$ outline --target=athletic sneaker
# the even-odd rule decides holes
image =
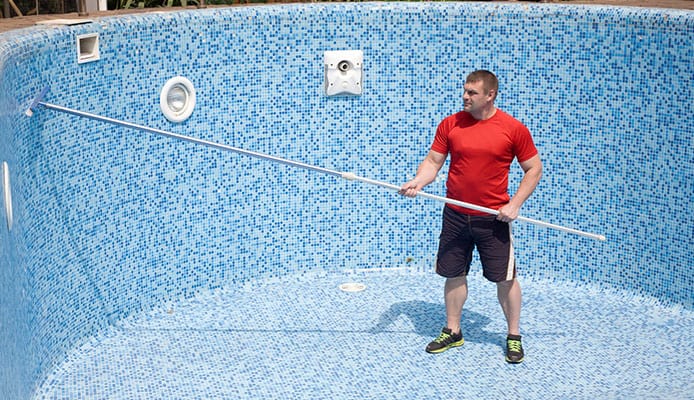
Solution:
[[[509,363],[517,364],[523,362],[524,358],[524,353],[521,341],[521,335],[507,335],[507,346],[505,360]]]
[[[434,340],[427,345],[426,350],[429,353],[440,353],[452,347],[456,347],[464,345],[464,340],[461,333],[453,334],[451,330],[444,327],[440,335]]]

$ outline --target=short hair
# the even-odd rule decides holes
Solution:
[[[490,90],[494,90],[494,99],[498,93],[498,80],[496,76],[491,72],[487,70],[477,70],[472,72],[468,75],[466,79],[466,83],[469,83],[482,81],[486,93],[489,93]]]

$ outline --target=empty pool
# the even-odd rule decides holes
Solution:
[[[692,91],[694,87],[694,12],[678,10],[533,4],[387,3],[300,4],[161,12],[97,19],[77,26],[45,25],[2,34],[0,44],[0,154],[2,165],[0,336],[0,392],[12,399],[335,398],[339,399],[542,398],[692,398],[690,343],[694,326],[692,185],[694,172]],[[495,72],[501,80],[497,105],[527,124],[544,161],[544,178],[521,212],[524,216],[606,236],[605,242],[521,222],[514,222],[516,255],[524,296],[521,326],[527,360],[518,366],[504,363],[505,323],[492,285],[481,276],[479,260],[473,260],[469,299],[463,314],[464,346],[434,356],[423,351],[444,325],[443,280],[433,272],[443,204],[424,198],[408,199],[385,188],[323,172],[338,171],[398,185],[410,178],[429,149],[438,121],[462,108],[462,87],[466,74],[481,67]],[[201,140],[317,167],[306,168],[199,144]],[[426,192],[444,196],[447,166]],[[347,64],[328,65],[330,53],[344,51]],[[513,165],[510,191],[518,187],[523,171]],[[79,113],[33,104],[31,117],[25,113],[36,99]]]

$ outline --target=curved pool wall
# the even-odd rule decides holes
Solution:
[[[27,398],[69,350],[92,339],[123,318],[152,309],[156,305],[261,278],[365,268],[402,267],[420,270],[432,267],[442,205],[425,199],[404,199],[384,189],[39,108],[31,119],[23,112],[44,86],[49,86],[46,102],[397,184],[411,177],[428,149],[438,120],[460,109],[463,79],[472,69],[485,68],[499,75],[501,86],[497,105],[523,121],[531,130],[544,161],[544,179],[522,211],[526,216],[608,236],[604,243],[519,222],[514,225],[520,276],[617,288],[627,295],[692,309],[694,226],[691,216],[694,170],[692,93],[694,85],[694,14],[690,11],[582,6],[458,3],[362,3],[224,8],[103,18],[72,27],[37,27],[4,33],[0,45],[0,133],[0,155],[10,169],[14,222],[9,230],[4,211],[1,220],[2,391],[12,398]],[[326,97],[323,90],[323,53],[330,50],[363,50],[364,58],[363,95]],[[180,124],[169,122],[159,110],[159,91],[167,80],[180,74],[194,83],[198,103],[190,119]],[[75,45],[77,34],[99,33],[100,60],[78,64]],[[510,186],[517,187],[522,172],[514,165]],[[443,178],[426,190],[444,195]]]

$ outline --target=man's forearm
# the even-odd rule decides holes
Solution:
[[[521,207],[534,191],[538,184],[540,180],[542,173],[542,168],[539,166],[530,168],[526,171],[522,180],[517,190],[514,194],[510,201],[519,208]]]

